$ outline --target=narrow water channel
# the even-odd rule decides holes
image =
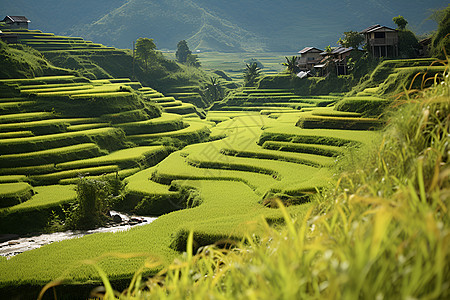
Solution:
[[[117,222],[105,227],[101,227],[96,229],[84,231],[79,230],[59,232],[48,234],[42,234],[34,236],[20,237],[14,238],[0,244],[0,255],[8,258],[14,256],[23,252],[35,249],[47,244],[64,240],[76,238],[95,233],[106,232],[115,232],[124,231],[136,226],[149,224],[158,218],[153,217],[129,216],[115,211],[111,211],[111,216],[113,216]],[[121,221],[119,221],[115,215],[120,217]]]

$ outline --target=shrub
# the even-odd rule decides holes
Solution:
[[[107,180],[94,180],[81,177],[76,187],[77,195],[77,200],[70,210],[66,212],[66,228],[77,229],[87,229],[94,228],[105,223],[111,202],[115,196],[119,194],[122,189],[122,184],[118,178]]]

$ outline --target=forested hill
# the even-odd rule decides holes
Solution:
[[[150,37],[156,40],[158,48],[174,49],[179,40],[186,39],[192,49],[224,51],[295,51],[302,47],[312,45],[322,47],[335,43],[344,31],[353,30],[360,30],[377,23],[393,27],[392,16],[403,15],[409,22],[410,28],[420,34],[435,29],[436,23],[426,19],[433,9],[445,7],[448,3],[442,0],[365,0],[344,0],[340,1],[330,0],[309,1],[301,0],[226,0],[76,0],[1,0],[0,11],[4,15],[25,15],[32,20],[31,28],[37,28],[45,31],[82,37],[111,46],[122,48],[130,48],[133,41],[140,37]]]

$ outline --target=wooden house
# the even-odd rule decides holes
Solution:
[[[369,52],[375,57],[395,57],[399,55],[398,46],[398,34],[397,30],[384,26],[378,24],[368,27],[359,33],[364,34],[367,47]]]
[[[359,51],[361,50],[351,48],[341,47],[337,47],[332,49],[330,52],[324,51],[320,53],[322,58],[319,64],[315,64],[314,68],[319,76],[325,76],[332,72],[336,71],[336,75],[349,75],[348,66],[348,58],[353,51]]]
[[[306,47],[297,53],[301,55],[300,56],[297,61],[297,65],[301,71],[307,71],[312,70],[314,66],[322,60],[322,56],[319,54],[323,51],[319,49],[314,47]]]
[[[7,24],[10,28],[15,29],[28,29],[28,24],[31,22],[24,16],[7,16],[1,21]]]

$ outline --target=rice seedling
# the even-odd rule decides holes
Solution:
[[[181,141],[186,141],[190,143],[199,142],[207,138],[210,132],[208,124],[196,122],[191,122],[188,127],[173,131],[133,135],[126,136],[129,140],[139,144],[150,144],[159,140],[162,138],[172,138],[177,139]]]
[[[225,148],[221,148],[221,154],[240,157],[245,157],[257,159],[263,159],[280,161],[284,161],[316,167],[329,167],[334,164],[335,160],[330,157],[320,155],[305,153],[295,152],[282,152],[279,148],[273,149],[275,150],[263,148],[259,149],[237,150],[233,148],[227,148],[223,147]]]
[[[110,126],[110,123],[90,123],[92,124],[87,124],[71,125],[66,128],[67,131],[70,132],[77,131],[81,131],[93,129],[108,127]]]
[[[184,124],[180,115],[164,113],[160,117],[149,119],[151,120],[139,121],[135,122],[123,123],[115,125],[116,126],[122,128],[126,134],[130,135],[134,134],[155,133],[159,132],[179,130],[183,128]]]
[[[29,131],[15,131],[13,132],[1,132],[0,135],[0,139],[16,138],[29,137],[34,136],[33,132]]]
[[[196,113],[196,108],[193,104],[187,103],[182,103],[181,105],[173,107],[168,107],[164,108],[164,110],[165,112],[177,114],[184,115],[191,113]]]
[[[7,213],[20,212],[22,213],[29,212],[36,209],[42,209],[50,207],[57,208],[59,205],[73,201],[76,197],[76,193],[73,185],[54,185],[50,186],[43,186],[33,187],[34,194],[29,200],[13,206],[8,207]]]
[[[326,129],[336,129],[359,130],[374,130],[378,129],[383,125],[383,121],[378,118],[347,117],[335,116],[320,116],[309,114],[303,114],[299,119],[296,124],[297,127],[304,128],[317,129],[321,128]]]
[[[137,173],[142,169],[138,167],[135,168],[125,169],[123,169],[109,173],[103,173],[100,175],[87,175],[83,177],[90,180],[116,180],[118,179],[123,180],[130,176],[131,176]],[[72,185],[77,184],[79,178],[68,178],[64,179],[60,179],[57,184],[64,185]]]

